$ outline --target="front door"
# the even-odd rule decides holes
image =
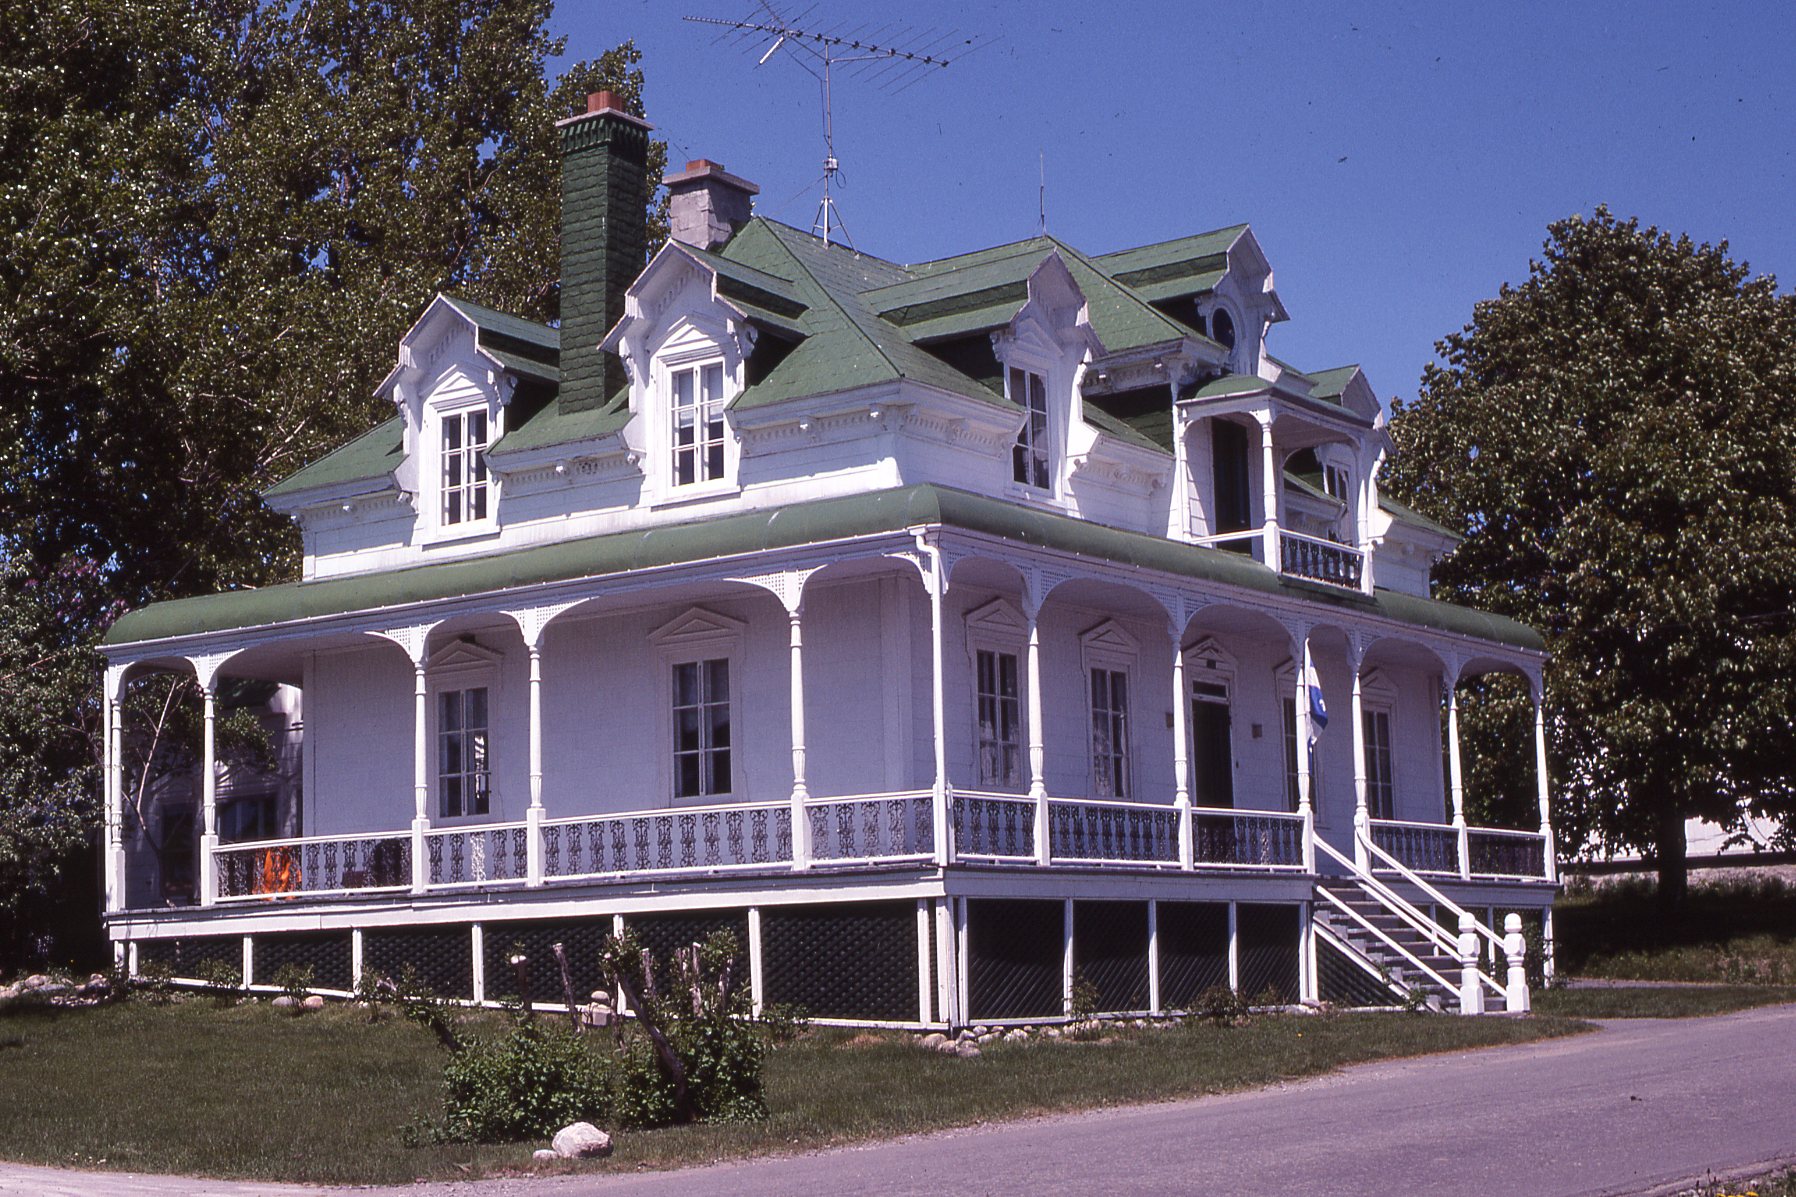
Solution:
[[[1191,718],[1193,779],[1193,800],[1198,807],[1233,808],[1232,774],[1233,770],[1230,718],[1227,686],[1199,681],[1193,685]]]

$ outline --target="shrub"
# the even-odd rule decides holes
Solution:
[[[1216,984],[1203,991],[1198,997],[1190,1012],[1195,1019],[1208,1022],[1217,1026],[1235,1026],[1244,1025],[1249,1021],[1251,1009],[1246,999],[1235,989],[1223,984]]]
[[[212,995],[220,1005],[234,1001],[240,988],[240,970],[222,959],[210,959],[195,968],[195,978],[203,982],[208,993]]]
[[[806,1007],[792,1003],[776,1003],[764,1007],[757,1021],[769,1043],[777,1045],[792,1042],[807,1032],[810,1026],[810,1013]]]
[[[150,1004],[163,1005],[171,1000],[173,991],[173,969],[166,961],[151,961],[140,965],[134,991]]]
[[[521,1017],[501,1037],[470,1037],[459,1051],[452,1052],[444,1073],[444,1120],[430,1135],[440,1141],[505,1142],[546,1138],[573,1121],[606,1122],[612,1113],[614,1081],[605,1053],[564,1028]]]
[[[296,1004],[303,1002],[308,995],[314,979],[314,971],[312,966],[287,963],[277,970],[272,979],[275,986],[280,989],[282,995],[292,998]]]

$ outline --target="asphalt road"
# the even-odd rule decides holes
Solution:
[[[1236,1194],[1266,1192],[1322,1197],[1448,1192],[1506,1197],[1581,1197],[1668,1192],[1711,1171],[1724,1177],[1796,1159],[1796,1005],[1697,1020],[1612,1022],[1596,1033],[1548,1042],[1361,1066],[1317,1080],[1235,1095],[982,1127],[830,1152],[665,1173],[426,1185],[383,1191],[413,1197],[637,1197],[697,1194],[760,1197],[793,1194],[1014,1194],[1043,1197],[1122,1193]],[[307,1191],[162,1178],[62,1172],[0,1165],[0,1194],[145,1197]]]

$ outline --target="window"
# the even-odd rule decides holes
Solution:
[[[1394,802],[1390,721],[1389,710],[1366,709],[1364,713],[1364,748],[1366,764],[1368,805],[1371,818],[1389,819],[1394,817]]]
[[[982,786],[1015,787],[1023,783],[1022,756],[1020,742],[1019,664],[1017,654],[980,648],[976,653],[977,750],[979,782]]]
[[[489,720],[488,687],[480,686],[438,692],[438,806],[441,817],[482,816],[488,814],[490,797]]]
[[[709,363],[672,371],[670,376],[672,408],[673,485],[682,486],[724,478],[724,374],[722,363]]]
[[[1041,375],[1014,367],[1009,370],[1009,397],[1026,411],[1027,417],[1013,449],[1013,481],[1042,490],[1050,489],[1049,452],[1050,435],[1045,383]]]
[[[1323,472],[1324,491],[1330,496],[1344,502],[1351,502],[1350,491],[1350,475],[1346,468],[1336,465],[1327,465]]]
[[[1127,798],[1130,792],[1130,745],[1128,715],[1128,676],[1126,671],[1099,667],[1090,669],[1094,794],[1099,797]]]
[[[1224,682],[1199,680],[1191,684],[1191,715],[1193,795],[1197,807],[1225,809],[1234,806],[1232,785],[1233,763],[1229,690]]]
[[[278,817],[278,796],[272,793],[234,797],[220,804],[217,814],[220,841],[226,843],[264,840],[277,837],[280,833]]]
[[[445,526],[486,519],[488,515],[488,474],[486,458],[488,439],[488,419],[484,409],[443,415],[441,427],[442,521]]]
[[[1213,314],[1211,320],[1211,337],[1226,349],[1233,350],[1236,342],[1236,335],[1233,320],[1226,310],[1219,308]]]
[[[677,799],[728,795],[732,791],[731,758],[732,744],[729,689],[730,661],[725,658],[676,662],[672,667],[673,762],[674,795]]]

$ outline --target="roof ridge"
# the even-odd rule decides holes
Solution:
[[[907,377],[881,345],[861,324],[849,307],[838,299],[828,286],[823,283],[797,253],[782,234],[776,231],[773,238],[810,283],[841,316],[845,324],[852,327],[854,333],[885,362],[888,368],[899,378]],[[777,230],[783,229],[802,236],[811,236],[791,226],[768,220],[768,227]]]
[[[1053,240],[1049,235],[1039,233],[1028,237],[978,249],[965,251],[939,258],[906,264],[901,267],[907,270],[917,270],[926,267],[939,267],[960,258],[966,258],[984,254],[994,254],[998,251],[1027,246],[1045,240]],[[1003,254],[999,259],[1021,256],[1029,251],[1019,248],[1013,253]]]
[[[1250,221],[1240,221],[1235,223],[1166,239],[1110,251],[1095,256],[1100,259],[1118,257],[1184,241],[1191,241],[1224,233],[1248,229],[1252,226]]]

